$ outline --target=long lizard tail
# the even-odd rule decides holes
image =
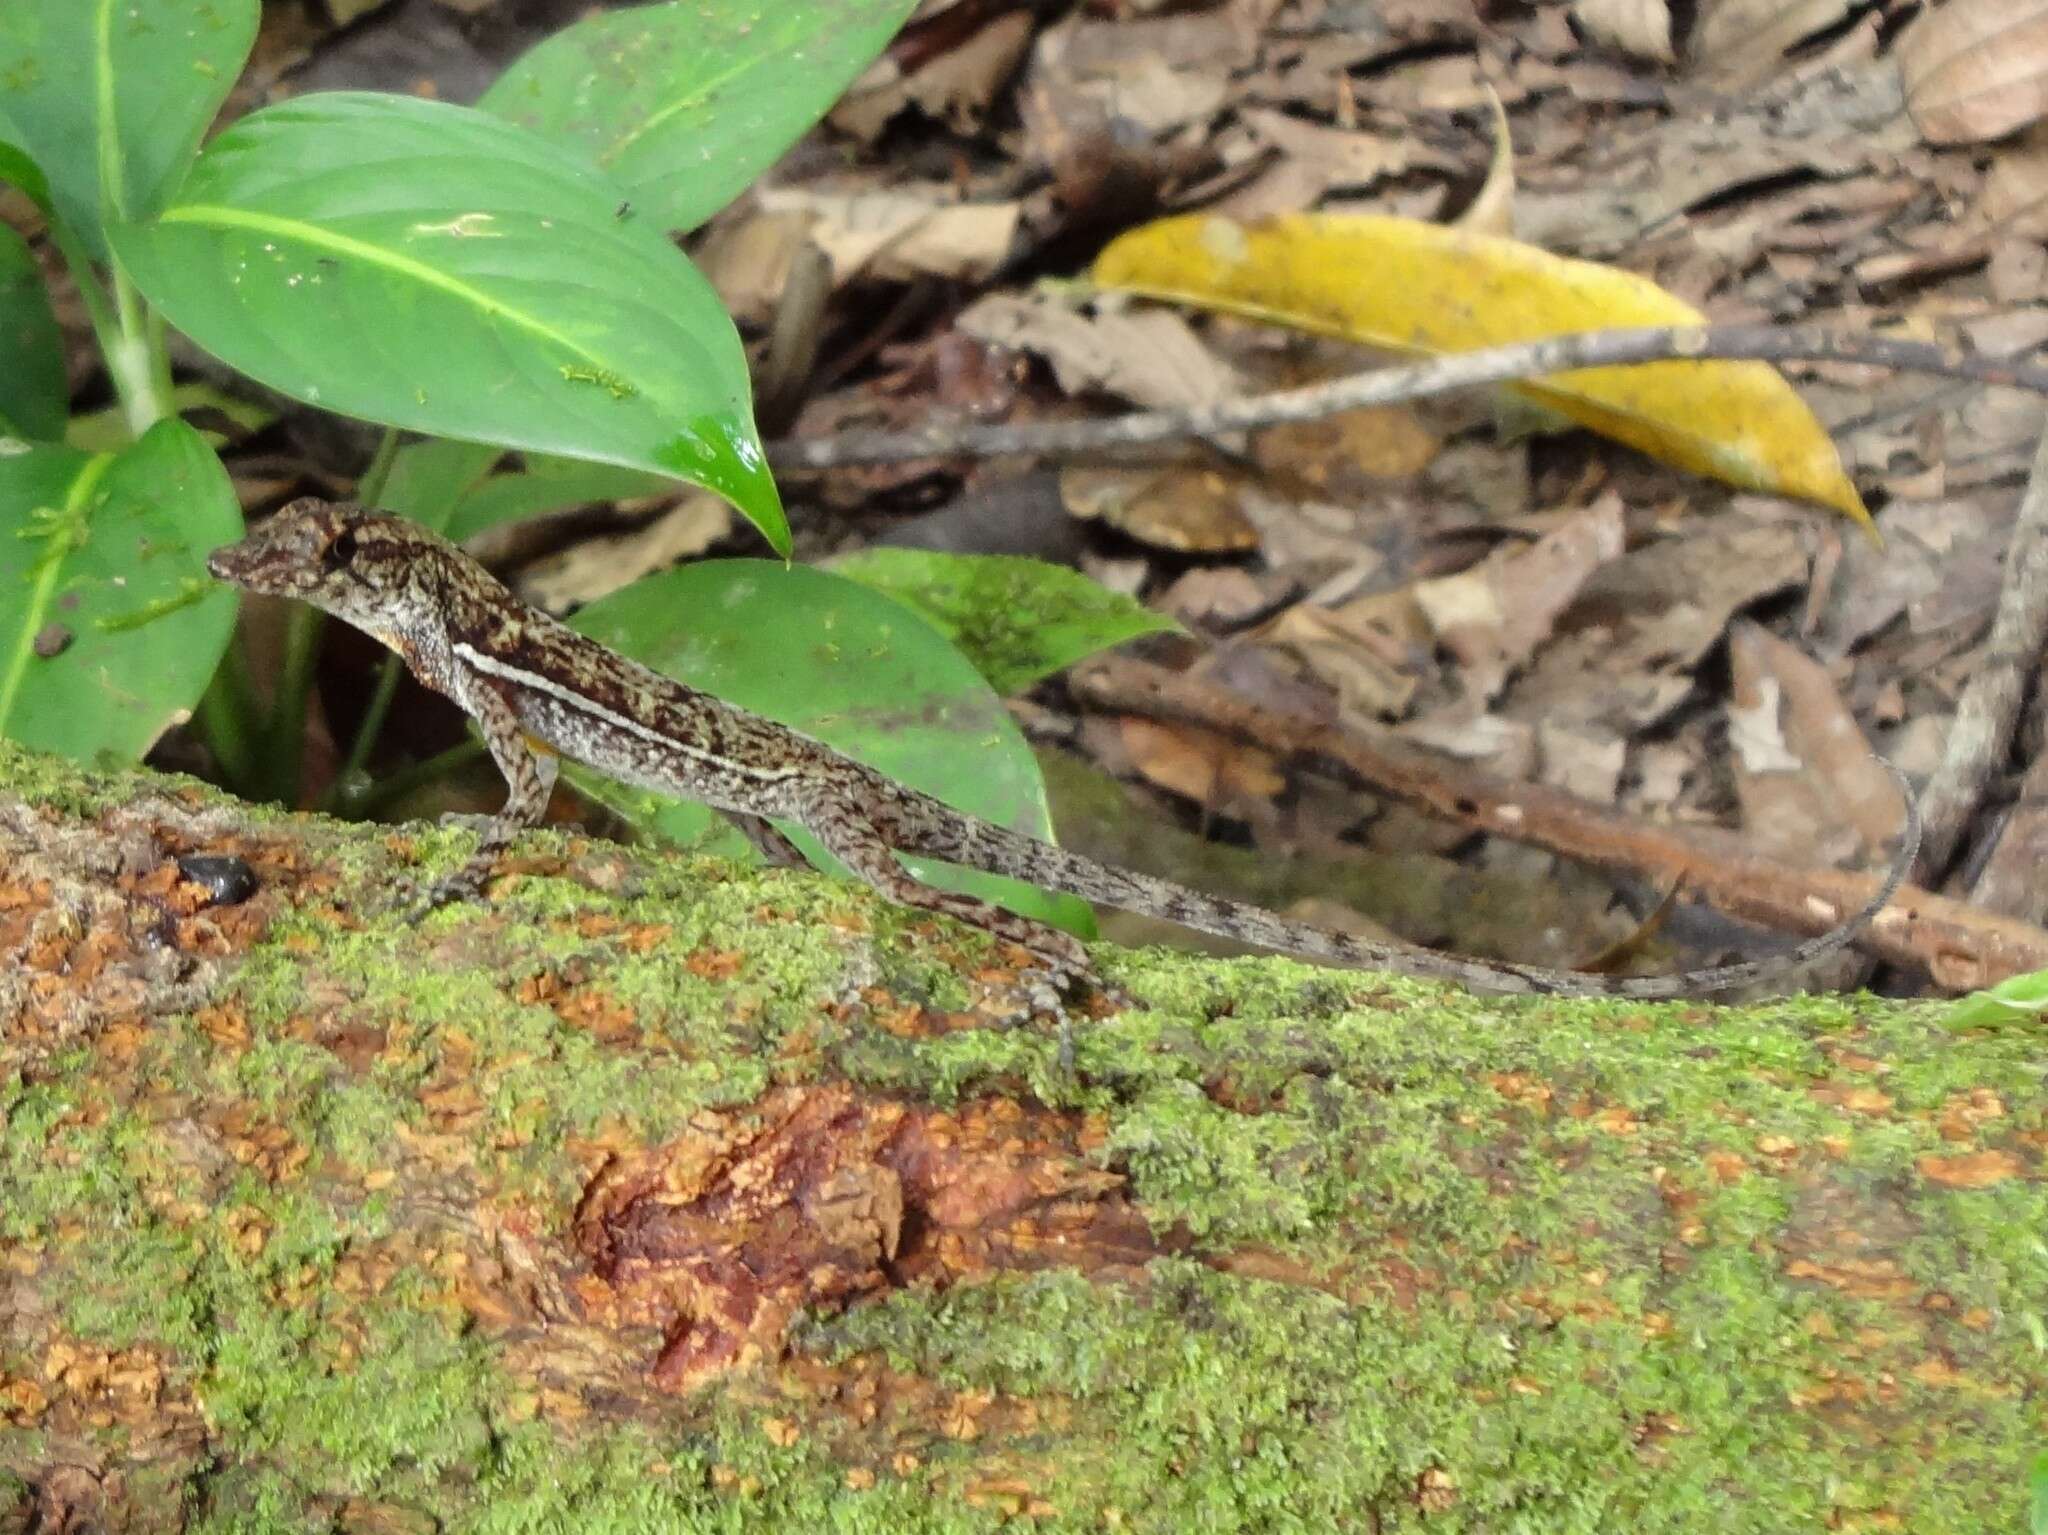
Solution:
[[[1504,993],[1660,999],[1724,990],[1779,975],[1841,950],[1866,928],[1903,885],[1918,853],[1923,824],[1909,783],[1894,766],[1906,811],[1899,850],[1878,892],[1867,905],[1826,932],[1777,955],[1652,977],[1614,977],[1511,962],[1467,958],[1401,942],[1365,938],[1287,919],[1265,909],[1199,892],[1166,880],[1111,866],[961,813],[934,801],[902,819],[899,849],[1023,879],[1121,909],[1157,916],[1191,929],[1314,960],[1349,967],[1387,969]],[[898,789],[915,803],[925,797]]]

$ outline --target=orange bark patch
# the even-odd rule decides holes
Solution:
[[[1084,1128],[1071,1118],[997,1099],[951,1113],[860,1096],[841,1086],[781,1089],[746,1109],[701,1116],[686,1136],[663,1147],[612,1157],[591,1180],[575,1217],[572,1240],[591,1268],[574,1287],[586,1315],[620,1326],[651,1325],[661,1332],[652,1378],[664,1389],[685,1390],[736,1366],[780,1355],[789,1320],[800,1308],[835,1308],[898,1283],[946,1283],[995,1268],[1059,1266],[1136,1268],[1158,1250],[1146,1223],[1122,1195],[1122,1179],[1084,1164],[1080,1143]]]
[[[1917,1160],[1916,1167],[1929,1180],[1949,1187],[1979,1189],[1991,1186],[2024,1172],[2024,1165],[2017,1156],[2002,1150],[1987,1150],[1950,1157],[1924,1155]]]

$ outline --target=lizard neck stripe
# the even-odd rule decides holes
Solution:
[[[694,747],[626,715],[614,712],[574,689],[561,684],[545,674],[519,667],[482,651],[465,642],[457,641],[450,648],[459,659],[485,674],[546,695],[575,712],[595,718],[614,729],[628,733],[665,752],[709,763],[727,772],[765,782],[774,782],[789,777],[790,769],[765,769]]]

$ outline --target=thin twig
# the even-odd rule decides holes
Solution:
[[[786,470],[898,462],[917,459],[1018,454],[1074,454],[1314,420],[1349,409],[1402,402],[1474,387],[1600,366],[1700,360],[1824,361],[1965,378],[2048,394],[2048,366],[2018,358],[1975,356],[1958,344],[1914,341],[1807,326],[1730,325],[1596,331],[1444,356],[1417,364],[1379,369],[1307,387],[1197,407],[1129,413],[1106,419],[983,425],[943,422],[904,432],[853,432],[820,438],[779,440],[768,449],[771,465]]]
[[[2004,580],[1990,635],[1958,704],[1944,759],[1920,797],[1925,829],[1916,871],[1924,883],[1936,883],[1947,870],[1966,826],[2008,757],[2029,678],[2039,672],[2048,635],[2048,430],[2044,430],[2035,454],[2025,494],[2008,543]]]
[[[1732,834],[1642,823],[1550,786],[1505,781],[1394,740],[1264,707],[1216,685],[1145,663],[1111,656],[1088,663],[1068,675],[1073,691],[1098,707],[1199,723],[1286,754],[1334,765],[1345,777],[1429,814],[1664,885],[1681,880],[1687,894],[1725,913],[1790,931],[1819,933],[1872,898],[1882,876],[1798,867],[1746,852]],[[1990,985],[2009,976],[2048,967],[2048,930],[1907,886],[1872,924],[1857,946],[1958,990]]]

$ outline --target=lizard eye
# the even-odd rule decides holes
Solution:
[[[329,570],[338,570],[352,562],[357,554],[358,546],[357,532],[352,528],[346,528],[330,541],[323,552],[323,561]]]

